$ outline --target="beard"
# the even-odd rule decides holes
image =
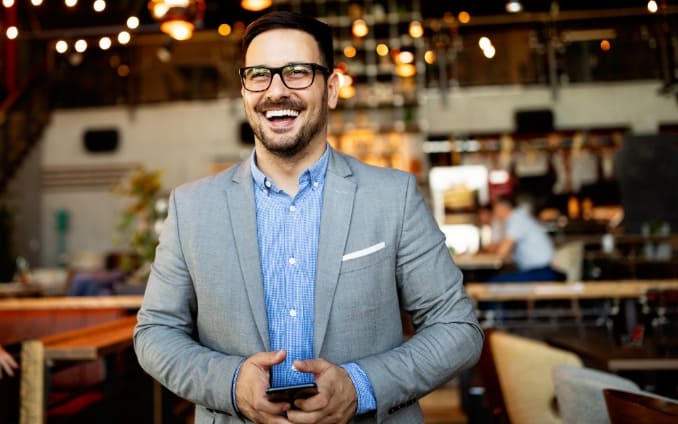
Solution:
[[[255,107],[253,112],[247,112],[247,118],[255,136],[268,151],[277,156],[283,158],[290,158],[294,157],[304,150],[318,134],[325,130],[327,126],[329,109],[327,102],[327,90],[324,90],[320,111],[315,116],[311,116],[308,121],[294,134],[273,134],[271,137],[266,135],[264,119],[260,113],[268,109],[276,108],[306,111],[304,103],[285,99],[277,102],[267,101],[263,102]]]

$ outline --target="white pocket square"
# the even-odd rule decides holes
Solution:
[[[372,246],[356,251],[343,255],[342,261],[347,261],[355,259],[372,254],[384,248],[385,246],[385,242],[381,242]]]

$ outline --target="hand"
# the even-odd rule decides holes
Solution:
[[[323,359],[312,359],[314,360],[295,361],[294,366],[298,371],[303,372],[313,373],[318,387],[318,394],[307,399],[300,399],[295,401],[295,409],[288,411],[287,418],[292,423],[311,423],[326,424],[347,423],[354,416],[357,408],[357,395],[352,380],[344,369]]]
[[[0,346],[0,380],[3,375],[3,370],[8,376],[13,377],[14,375],[14,369],[18,369],[18,365],[12,356],[7,352]]]
[[[286,350],[281,350],[276,352],[263,352],[255,354],[246,359],[240,368],[235,387],[235,399],[241,414],[256,423],[271,423],[284,424],[289,422],[282,414],[291,408],[290,404],[285,402],[279,403],[268,402],[265,391],[270,387],[270,370],[272,366],[283,362],[286,356]]]

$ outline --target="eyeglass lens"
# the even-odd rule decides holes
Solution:
[[[313,66],[306,64],[293,64],[279,68],[257,67],[246,68],[243,75],[243,81],[246,89],[253,91],[265,91],[270,85],[273,77],[276,73],[280,75],[285,86],[292,89],[303,89],[308,87],[313,83],[314,77],[314,71]]]

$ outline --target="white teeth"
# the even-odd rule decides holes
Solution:
[[[266,112],[266,118],[269,119],[276,117],[297,117],[299,114],[299,112],[294,110],[284,109],[282,110],[270,110]]]

